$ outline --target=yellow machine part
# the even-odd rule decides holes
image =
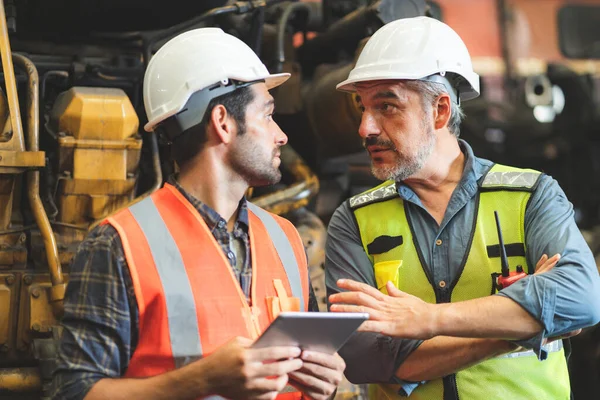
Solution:
[[[58,187],[59,205],[59,220],[64,223],[80,225],[91,223],[106,216],[132,199],[135,183],[135,176],[139,161],[142,142],[138,135],[139,120],[127,95],[121,89],[103,88],[75,87],[59,95],[52,112],[53,121],[58,132],[60,178]]]
[[[136,113],[126,93],[120,89],[108,88],[74,87],[58,96],[51,113],[51,120],[49,125],[56,135],[58,144],[58,182],[55,197],[58,213],[54,226],[60,253],[59,258],[63,265],[68,264],[73,256],[77,243],[83,239],[90,224],[103,218],[132,201],[135,194],[135,186],[142,145],[142,140],[138,133],[139,121]]]
[[[121,89],[108,88],[74,87],[58,96],[52,111],[52,119],[57,122],[58,132],[64,132],[78,140],[125,140],[138,132],[139,121],[135,111],[128,97]]]

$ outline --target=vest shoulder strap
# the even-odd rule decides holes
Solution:
[[[290,284],[293,296],[300,299],[300,311],[308,311],[304,309],[304,296],[302,288],[299,266],[291,244],[288,237],[275,219],[273,215],[252,203],[248,202],[248,209],[254,213],[261,221],[265,227],[274,245],[276,251],[283,265]]]
[[[391,181],[387,181],[382,184],[376,187],[354,196],[349,199],[349,205],[352,210],[374,203],[387,200],[399,196],[396,187],[395,182]]]
[[[480,187],[482,191],[507,190],[523,191],[528,192],[533,192],[537,186],[542,173],[532,169],[524,169],[497,164],[494,164],[479,182]]]

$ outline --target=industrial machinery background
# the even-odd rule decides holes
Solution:
[[[596,254],[600,253],[600,167],[598,126],[600,105],[600,29],[600,0],[586,0],[578,7],[565,0],[437,0],[404,0],[240,1],[214,0],[198,2],[145,0],[5,0],[0,3],[0,47],[3,77],[0,93],[0,398],[47,399],[65,288],[68,283],[70,260],[87,232],[108,215],[153,193],[176,168],[169,156],[169,148],[139,128],[146,122],[141,96],[142,75],[151,56],[166,40],[188,29],[215,25],[249,43],[272,72],[292,72],[292,78],[273,92],[276,102],[276,120],[291,139],[282,152],[282,183],[266,188],[255,188],[248,194],[254,203],[290,219],[299,230],[307,248],[311,277],[322,308],[326,308],[323,275],[325,227],[333,211],[346,198],[378,183],[370,174],[369,160],[356,133],[361,115],[352,96],[335,91],[335,84],[345,79],[366,39],[387,21],[428,14],[453,26],[466,41],[482,79],[482,97],[464,105],[467,116],[461,132],[478,154],[497,161],[544,170],[557,178],[575,205],[578,221]],[[574,340],[571,373],[576,399],[598,392],[600,349],[597,329],[592,328]],[[363,387],[344,382],[336,398],[363,398]],[[477,20],[466,19],[465,15],[480,15]]]

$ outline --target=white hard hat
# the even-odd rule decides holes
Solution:
[[[193,94],[216,84],[227,87],[232,81],[249,82],[264,80],[269,89],[284,83],[289,77],[290,73],[270,74],[265,66],[249,46],[239,39],[224,32],[219,28],[202,28],[185,32],[168,41],[157,52],[150,61],[145,74],[143,86],[144,105],[149,122],[144,127],[146,131],[152,132],[158,124],[181,111]],[[220,95],[224,92],[214,91]]]
[[[467,47],[457,33],[447,25],[435,19],[427,17],[415,17],[395,20],[385,25],[375,32],[366,44],[348,78],[335,87],[341,91],[354,92],[356,83],[368,81],[394,79],[421,80],[436,74],[443,76],[447,73],[452,73],[464,78],[452,83],[454,87],[458,92],[460,100],[469,100],[479,96],[479,76],[473,71],[471,59]]]

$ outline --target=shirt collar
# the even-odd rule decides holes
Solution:
[[[212,208],[187,192],[185,190],[179,183],[177,179],[177,175],[174,174],[169,177],[168,182],[180,191],[185,198],[190,202],[203,218],[208,227],[211,232],[221,224],[221,227],[226,225],[227,222]],[[249,225],[249,221],[247,203],[247,199],[243,196],[238,205],[238,212],[235,225],[247,230]]]

